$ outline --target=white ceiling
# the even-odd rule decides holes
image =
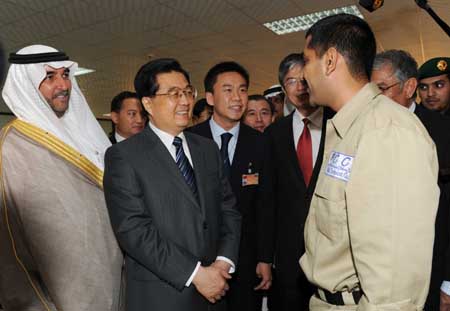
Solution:
[[[83,67],[95,69],[95,73],[79,77],[78,81],[97,117],[109,111],[110,99],[122,90],[133,90],[133,78],[139,67],[151,57],[176,57],[190,73],[194,84],[199,90],[203,90],[203,78],[209,68],[219,61],[234,60],[241,63],[249,70],[251,77],[250,93],[258,93],[277,82],[277,71],[280,60],[289,53],[302,51],[304,42],[304,32],[278,36],[261,26],[264,22],[357,3],[349,0],[143,0],[0,0],[0,40],[8,54],[30,44],[45,44],[63,50]],[[417,60],[419,64],[432,57],[450,55],[450,40],[425,11],[418,8],[413,0],[387,0],[382,8],[372,14],[359,8],[377,35],[379,51],[395,48],[408,50]],[[440,17],[450,24],[450,0],[433,0],[428,2]],[[8,111],[3,103],[0,111]]]

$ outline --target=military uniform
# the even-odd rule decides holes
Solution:
[[[438,166],[435,146],[422,124],[412,113],[383,96],[374,84],[366,84],[327,124],[324,159],[305,227],[306,252],[300,260],[301,266],[310,281],[319,287],[318,293],[311,298],[310,307],[311,311],[326,310],[356,310],[360,311],[377,310],[422,310],[427,294],[429,285],[434,235],[434,224],[439,197],[439,189],[437,184]]]
[[[429,60],[424,63],[419,69],[419,75],[418,79],[420,80],[426,78],[437,76],[445,74],[450,74],[450,58],[448,57],[437,57]]]

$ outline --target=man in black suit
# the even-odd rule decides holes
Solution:
[[[127,280],[126,309],[130,311],[223,310],[224,305],[217,302],[228,288],[227,282],[238,258],[241,218],[235,207],[236,202],[223,170],[219,151],[213,142],[194,134],[183,132],[191,118],[196,91],[190,84],[189,75],[175,59],[156,59],[142,66],[135,79],[135,89],[150,117],[150,122],[143,132],[109,148],[105,156],[104,190],[112,225],[119,243],[124,252],[126,260],[125,265]]]
[[[216,65],[209,70],[204,80],[207,103],[214,107],[212,118],[191,128],[192,132],[214,140],[221,150],[224,167],[238,202],[237,206],[243,217],[242,225],[241,244],[236,275],[230,283],[230,290],[227,294],[228,310],[236,311],[241,310],[246,311],[261,310],[261,304],[262,294],[256,290],[269,288],[271,284],[271,270],[273,238],[271,221],[272,217],[271,212],[263,202],[264,185],[266,177],[263,169],[267,153],[267,144],[265,138],[257,131],[240,122],[242,116],[246,109],[248,98],[249,76],[246,70],[240,65],[234,62],[224,62]]]
[[[142,131],[147,121],[147,115],[136,93],[128,91],[123,91],[116,95],[111,102],[111,114],[112,128],[113,130],[109,136],[111,143],[114,144],[124,140]]]
[[[445,259],[449,252],[450,221],[449,221],[450,199],[449,195],[450,159],[450,120],[445,116],[437,112],[429,110],[422,105],[418,105],[415,101],[418,75],[417,63],[409,53],[401,50],[389,50],[376,55],[371,77],[371,81],[377,84],[383,94],[416,114],[425,127],[435,143],[437,151],[439,164],[439,182],[441,193],[435,227],[435,240],[433,254],[433,262],[430,289],[425,308],[426,311],[440,310],[439,304],[443,308],[450,308],[450,258]]]
[[[303,79],[303,68],[304,64],[302,54],[290,54],[281,61],[279,68],[279,80],[288,99],[296,108],[292,113],[271,125],[266,131],[270,144],[271,163],[277,163],[269,174],[273,195],[270,200],[276,211],[275,221],[276,225],[275,242],[275,282],[273,292],[269,299],[270,306],[275,310],[308,310],[309,299],[313,293],[314,289],[301,270],[298,262],[304,251],[303,231],[311,197],[313,193],[323,156],[323,147],[326,121],[329,116],[324,110],[310,103],[307,87]]]

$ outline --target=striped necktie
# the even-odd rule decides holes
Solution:
[[[173,145],[175,146],[176,150],[176,162],[178,167],[186,182],[195,196],[197,197],[197,187],[193,169],[189,162],[187,157],[184,152],[182,139],[179,137],[174,137]]]
[[[229,157],[228,150],[229,143],[233,135],[230,133],[225,133],[221,134],[221,145],[220,152],[222,157],[223,163],[224,172],[227,177],[231,176],[230,175],[231,165]]]

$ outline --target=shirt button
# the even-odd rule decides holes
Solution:
[[[203,224],[203,229],[206,230],[208,229],[208,225],[205,221]]]

